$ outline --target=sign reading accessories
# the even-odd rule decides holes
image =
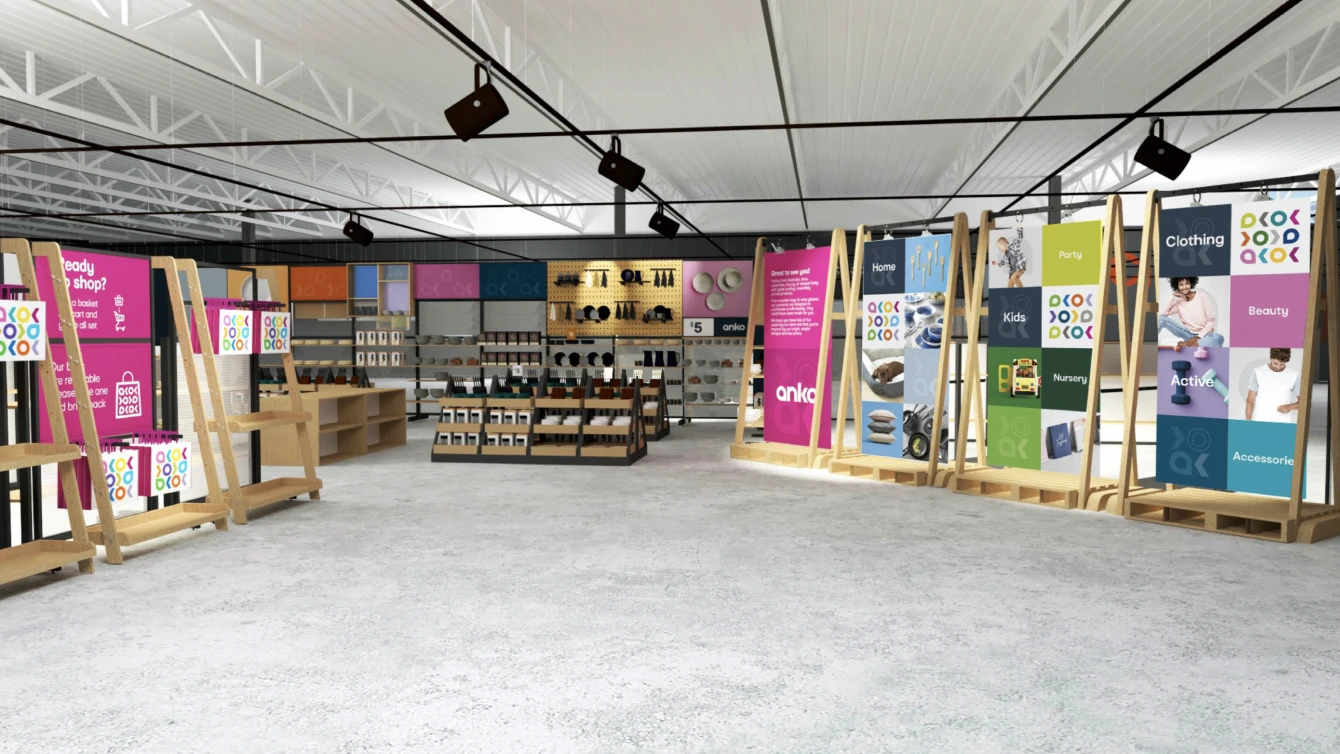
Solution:
[[[1157,480],[1196,487],[1282,496],[1290,495],[1305,341],[1305,303],[1311,294],[1310,201],[1283,200],[1162,210],[1160,217],[1161,269],[1158,284],[1158,348]]]

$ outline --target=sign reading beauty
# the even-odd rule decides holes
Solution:
[[[72,314],[81,338],[116,339],[147,339],[151,337],[150,310],[150,263],[148,258],[97,253],[62,249],[64,269],[72,306]],[[47,257],[36,257],[35,264],[41,301],[54,302],[51,271]],[[53,316],[48,324],[49,336],[55,338],[62,337],[62,324]]]

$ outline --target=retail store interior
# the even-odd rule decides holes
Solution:
[[[1340,664],[1324,644],[1340,611],[1340,420],[1330,374],[1340,366],[1335,166],[1340,164],[1340,4],[1319,0],[947,0],[335,0],[10,0],[0,4],[0,286],[0,492],[0,752],[1168,752],[1340,751]]]

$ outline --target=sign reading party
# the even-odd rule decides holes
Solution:
[[[938,441],[932,438],[935,394],[941,346],[946,331],[945,305],[952,237],[948,234],[867,242],[864,247],[861,308],[862,348],[861,362],[862,452],[869,455],[927,461],[938,445],[941,458],[947,460],[948,430],[944,421]]]
[[[150,262],[149,258],[63,249],[61,254],[72,307],[72,314],[81,338],[112,339],[150,339]],[[55,302],[48,258],[39,256],[34,259],[40,299],[45,302]],[[62,338],[62,324],[56,320],[49,323],[50,338]]]
[[[47,351],[47,320],[46,303],[39,301],[0,301],[0,361],[41,361],[46,359]]]
[[[989,337],[987,355],[988,464],[1036,470],[1080,473],[1086,432],[1085,417],[1089,392],[1089,376],[1095,349],[1099,287],[1104,281],[1101,267],[1102,222],[1092,221],[994,230],[989,239]]]
[[[1288,497],[1291,491],[1305,333],[1306,306],[1310,296],[1311,224],[1309,200],[1274,201],[1161,210],[1161,276],[1158,287],[1158,366],[1157,478],[1160,482]]]
[[[820,370],[819,355],[828,312],[824,310],[827,298],[834,285],[831,275],[833,266],[830,246],[766,255],[764,268],[766,325],[764,337],[765,441],[809,446]],[[819,447],[831,448],[831,403],[826,396],[821,405]],[[831,346],[821,376],[825,385],[831,384]]]

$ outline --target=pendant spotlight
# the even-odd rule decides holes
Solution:
[[[1149,134],[1138,148],[1134,156],[1135,162],[1158,173],[1171,180],[1176,180],[1188,165],[1191,155],[1164,139],[1164,121],[1160,117],[1151,123]]]
[[[491,82],[490,70],[491,63],[476,63],[474,74],[475,84],[475,91],[443,111],[449,125],[462,142],[466,141],[478,135],[501,120],[509,114],[509,110],[499,91]],[[481,87],[480,81],[481,69],[486,79]]]
[[[358,222],[356,215],[351,213],[348,220],[343,227],[343,233],[346,237],[364,247],[368,246],[374,239],[374,233],[369,229]]]
[[[649,223],[649,228],[668,239],[674,239],[680,228],[680,224],[665,214],[663,205],[658,204],[656,212],[651,217]]]
[[[645,169],[621,154],[621,143],[619,138],[616,134],[611,140],[611,147],[602,157],[599,168],[600,174],[630,192],[636,192],[645,174]]]

